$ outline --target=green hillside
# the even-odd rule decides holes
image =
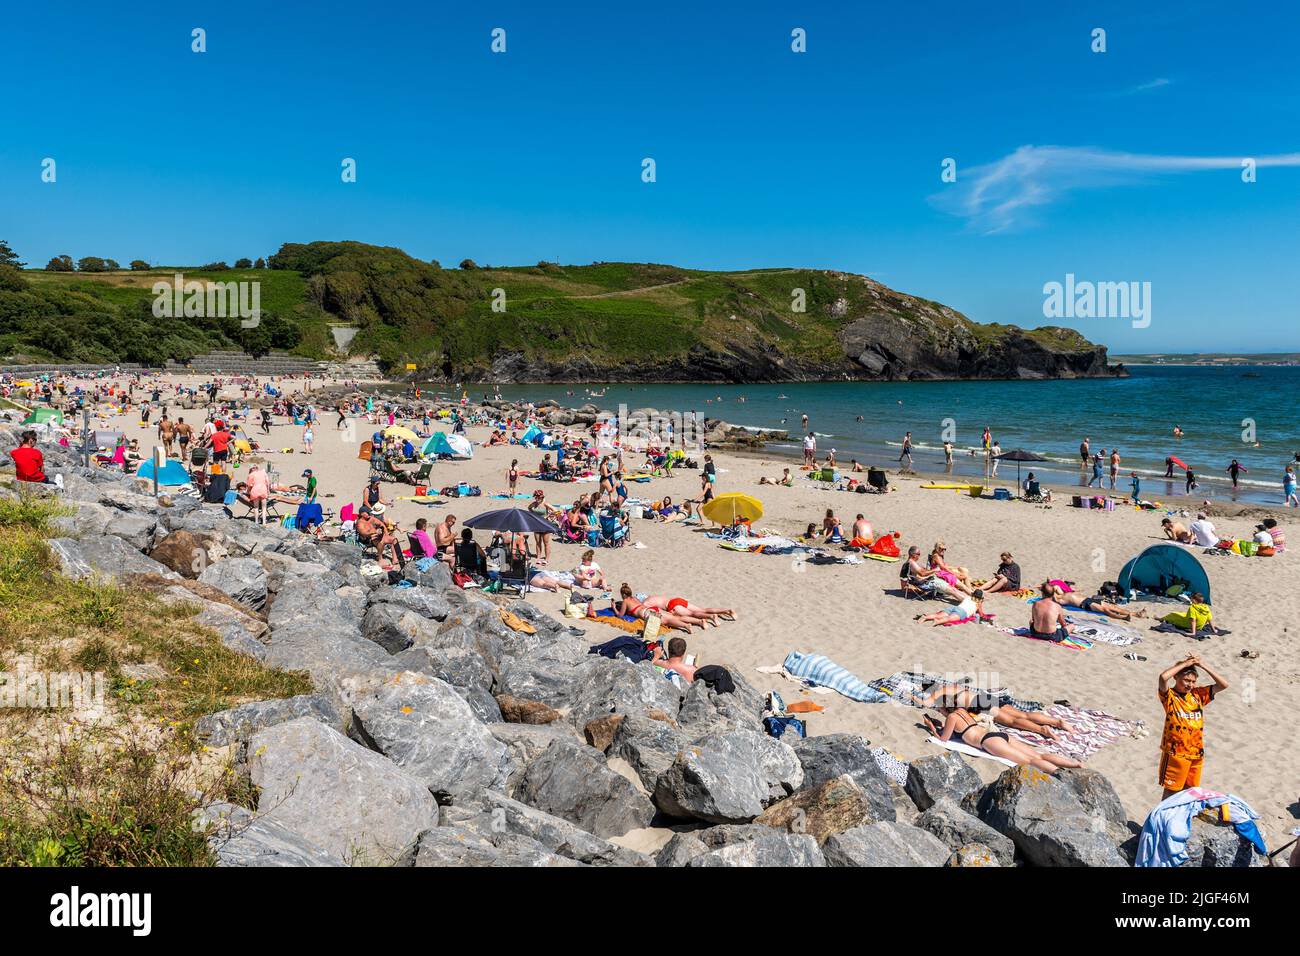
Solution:
[[[355,326],[352,354],[372,353],[389,369],[415,363],[426,376],[547,380],[608,375],[690,378],[984,377],[1104,373],[1106,353],[1069,329],[981,325],[938,303],[897,292],[863,276],[823,270],[779,269],[721,272],[645,263],[479,267],[467,261],[454,270],[416,259],[398,249],[351,242],[286,243],[264,269],[201,271],[178,267],[111,273],[20,271],[0,265],[0,360],[161,361],[187,358],[215,347],[276,348],[319,359],[330,353],[330,324]],[[248,332],[233,319],[158,319],[151,314],[152,284],[181,271],[188,280],[260,281],[265,328]]]

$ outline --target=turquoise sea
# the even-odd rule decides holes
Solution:
[[[1142,497],[1156,498],[1184,492],[1181,468],[1174,481],[1164,479],[1166,455],[1176,456],[1193,468],[1201,485],[1196,495],[1280,504],[1283,468],[1300,450],[1300,424],[1297,420],[1300,366],[1204,367],[1136,366],[1129,378],[1090,380],[774,384],[770,385],[646,384],[501,386],[500,395],[512,399],[552,399],[570,406],[590,401],[605,409],[649,407],[688,415],[691,411],[744,426],[788,430],[792,436],[786,450],[797,453],[803,413],[818,438],[819,457],[833,447],[838,460],[887,465],[896,462],[904,432],[913,432],[915,469],[925,472],[943,471],[942,437],[946,419],[951,419],[959,474],[981,474],[983,461],[966,453],[978,448],[986,425],[1005,451],[1019,447],[1046,456],[1049,462],[1027,465],[1055,489],[1080,484],[1078,447],[1089,436],[1093,450],[1119,448],[1122,459],[1119,489],[1128,494],[1131,470],[1140,472]],[[1234,495],[1225,471],[1234,457],[1247,469]],[[1015,464],[1002,462],[999,483],[1014,484]],[[466,385],[472,397],[495,392],[495,385]],[[1173,438],[1175,424],[1183,429],[1184,438]]]

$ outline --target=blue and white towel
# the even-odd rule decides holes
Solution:
[[[810,685],[827,687],[852,700],[873,703],[888,699],[887,695],[873,688],[845,668],[822,655],[792,651],[786,657],[782,666],[786,673]]]

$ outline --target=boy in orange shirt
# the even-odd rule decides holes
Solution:
[[[1204,708],[1217,694],[1228,687],[1228,683],[1194,655],[1189,655],[1186,659],[1173,665],[1160,674],[1158,681],[1158,697],[1166,715],[1161,742],[1162,757],[1159,769],[1159,781],[1164,788],[1162,800],[1187,788],[1199,786],[1204,758],[1203,736]],[[1199,666],[1215,683],[1211,686],[1196,686]]]

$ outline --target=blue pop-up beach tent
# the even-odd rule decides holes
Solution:
[[[179,461],[169,459],[158,474],[158,485],[163,486],[179,486],[191,483],[191,479],[188,473]],[[154,459],[150,458],[143,462],[136,473],[136,477],[152,481],[154,477],[155,467]]]
[[[1121,592],[1127,593],[1132,590],[1163,594],[1176,585],[1181,585],[1186,593],[1201,592],[1208,603],[1212,603],[1208,576],[1196,556],[1190,551],[1178,545],[1162,543],[1150,546],[1126,563],[1121,571],[1117,582]]]

